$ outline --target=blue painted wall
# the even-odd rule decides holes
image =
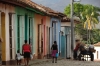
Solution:
[[[51,27],[50,27],[50,48],[52,45],[54,41],[57,41],[57,44],[58,44],[58,50],[60,52],[60,36],[59,34],[61,29],[61,20],[59,18],[51,18],[51,25],[50,25]],[[56,24],[52,24],[55,20]],[[52,26],[53,26],[53,30],[52,30]],[[53,32],[52,32],[53,31]]]

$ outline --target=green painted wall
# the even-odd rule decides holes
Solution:
[[[24,40],[28,40],[28,43],[29,43],[29,33],[30,33],[30,35],[32,39],[31,40],[32,47],[34,46],[33,41],[34,39],[33,39],[33,33],[34,31],[33,31],[34,29],[33,29],[33,24],[34,24],[33,18],[34,19],[34,12],[20,7],[15,7],[15,12],[16,12],[16,19],[15,19],[15,31],[17,31],[15,32],[15,37],[17,37],[15,38],[16,40],[15,40],[15,44],[16,44],[16,52],[18,50],[18,47],[20,47],[20,51],[22,51],[22,46],[24,44]],[[30,24],[31,26],[30,26],[30,32],[29,32],[29,21],[30,21]],[[20,37],[18,38],[18,34],[21,34],[19,35]],[[29,17],[31,20],[29,20]],[[19,40],[19,43],[18,43],[18,40]],[[18,23],[18,22],[20,22]],[[19,25],[19,27],[18,26]],[[18,32],[18,31],[20,31]],[[19,17],[19,18],[18,18]],[[18,20],[19,19],[19,20]],[[20,33],[19,32],[20,32]],[[33,50],[32,51],[33,51]]]

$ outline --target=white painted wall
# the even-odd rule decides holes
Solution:
[[[96,60],[100,60],[100,46],[95,46],[96,52],[94,54],[94,59]],[[98,59],[97,56],[97,54],[98,55]],[[98,54],[97,53],[98,50]]]
[[[71,26],[71,22],[61,22],[61,26]],[[74,25],[75,27],[75,24]]]
[[[68,36],[67,36],[67,48],[66,51],[67,51],[67,58],[72,57],[73,58],[73,51],[71,50],[71,33],[68,34]],[[64,34],[66,33],[64,31],[65,31],[65,28],[64,28],[65,26],[71,26],[71,22],[61,22],[61,31],[63,31],[64,32]],[[74,44],[74,47],[75,47],[75,44]],[[75,24],[74,25],[75,26]],[[74,39],[76,39],[74,38]],[[74,42],[75,43],[75,42]]]

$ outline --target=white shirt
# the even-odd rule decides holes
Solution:
[[[20,53],[15,54],[17,55],[17,59],[20,60],[21,58],[21,57]]]
[[[89,45],[89,48],[94,48],[94,45]]]

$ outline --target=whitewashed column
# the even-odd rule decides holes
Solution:
[[[16,52],[16,48],[15,39],[16,38],[15,35],[15,14],[12,14],[12,57],[13,55],[12,59],[15,59]]]

